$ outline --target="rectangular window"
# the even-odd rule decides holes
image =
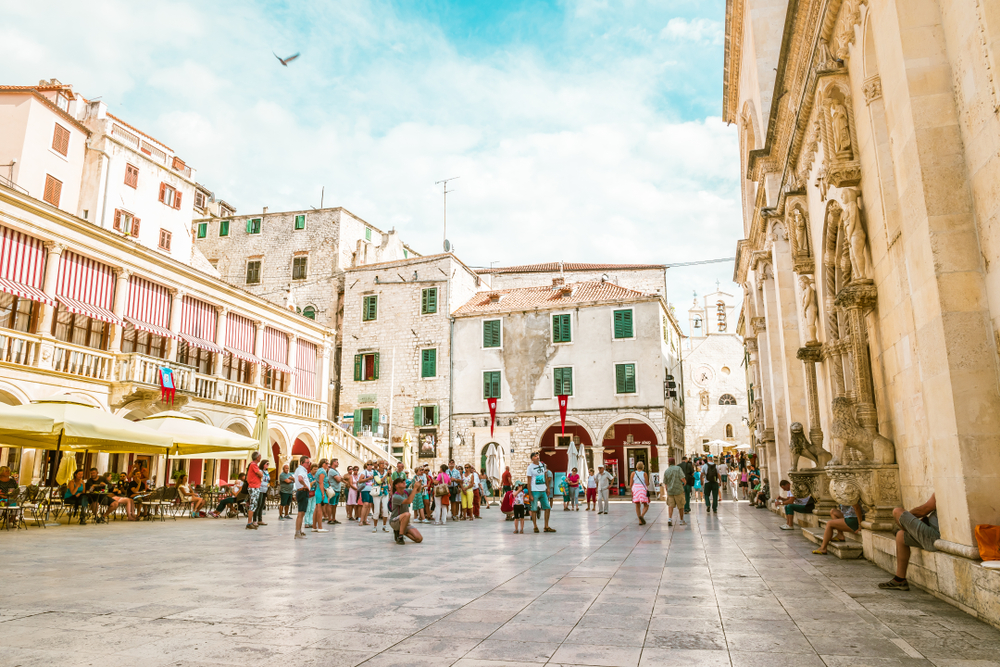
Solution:
[[[166,339],[160,336],[137,330],[133,328],[126,328],[123,334],[122,343],[122,351],[125,353],[138,353],[162,359],[166,357],[167,348]]]
[[[373,321],[377,319],[377,295],[364,296],[363,305],[363,321]]]
[[[115,230],[129,235],[134,237],[138,237],[140,226],[140,219],[134,216],[130,213],[124,210],[116,209],[114,215],[113,226]]]
[[[199,209],[205,209],[205,201],[206,199],[205,194],[200,191],[195,191],[195,207]]]
[[[247,262],[246,275],[246,284],[256,284],[260,283],[261,277],[261,260],[251,260]]]
[[[497,348],[501,347],[502,337],[502,331],[501,320],[489,320],[483,322],[483,348]]]
[[[571,333],[570,314],[552,315],[552,339],[554,343],[567,342],[571,342]]]
[[[254,364],[238,358],[226,353],[223,364],[222,375],[225,379],[246,384],[250,384],[253,378]]]
[[[125,185],[133,188],[137,188],[139,172],[138,168],[130,164],[126,164],[125,177],[124,181]]]
[[[58,207],[61,197],[62,182],[59,180],[47,174],[46,177],[43,200],[53,206]]]
[[[432,314],[437,312],[437,296],[438,292],[437,288],[428,288],[422,290],[421,301],[421,314]]]
[[[293,257],[292,278],[294,280],[301,280],[307,277],[307,256]]]
[[[219,235],[221,237],[226,237],[229,235],[230,221],[228,220],[223,220],[220,222]]]
[[[435,348],[421,350],[421,378],[431,378],[436,377],[436,350]]]
[[[633,312],[630,308],[625,310],[615,310],[613,314],[614,320],[614,339],[628,339],[634,337],[633,324]]]
[[[282,371],[267,366],[263,373],[264,377],[264,388],[276,392],[285,392],[289,385],[288,378],[288,374]]]
[[[55,124],[52,147],[55,151],[65,156],[68,155],[68,149],[70,137],[70,131],[57,123]]]
[[[414,411],[414,426],[421,427],[434,426],[439,424],[439,409],[437,405],[424,405],[422,406],[415,406]]]
[[[61,94],[57,94],[56,99],[56,103],[57,107],[63,111],[68,113],[69,107],[69,99],[65,95]]]
[[[553,374],[554,380],[554,395],[558,396],[562,395],[569,396],[573,395],[573,388],[572,367],[562,367],[560,368],[554,368]]]
[[[201,239],[207,237],[207,233],[208,223],[199,223],[197,229],[197,238]]]
[[[214,353],[190,345],[183,341],[178,342],[178,355],[177,359],[179,363],[195,367],[200,374],[210,374],[214,366]]]
[[[7,293],[0,293],[0,327],[27,333],[31,331],[33,316],[37,311],[36,302],[25,298],[21,298]],[[12,340],[8,340],[6,356],[0,358],[4,361],[14,361],[14,363],[28,363],[27,358],[32,348],[27,345],[21,345]]]
[[[501,398],[501,371],[488,371],[483,374],[484,399],[495,398]]]
[[[636,393],[635,368],[635,363],[630,363],[626,364],[615,364],[616,382],[616,393],[621,394],[625,394]]]
[[[65,309],[63,305],[59,304],[52,323],[52,334],[57,340],[102,350],[107,350],[109,325],[102,321],[80,314],[75,314]],[[56,357],[57,366],[60,360],[58,350]]]
[[[365,232],[365,237],[367,241],[371,241],[372,236],[372,232],[371,228],[366,227]]]
[[[377,380],[379,376],[379,353],[368,353],[355,355],[354,360],[354,381],[370,381]]]
[[[170,231],[161,228],[159,234],[158,248],[169,252],[171,248],[172,234]]]
[[[306,219],[305,214],[295,215],[294,222],[294,230],[301,230],[305,229]]]
[[[249,234],[260,234],[262,227],[262,218],[252,218],[247,220],[246,225],[246,232]]]
[[[159,201],[170,207],[174,207],[174,203],[176,191],[173,187],[161,182],[159,194]]]

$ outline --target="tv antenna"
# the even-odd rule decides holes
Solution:
[[[443,248],[445,252],[450,252],[453,248],[447,238],[447,194],[455,190],[448,190],[448,182],[459,178],[461,177],[452,177],[435,182],[435,185],[440,184],[442,185],[443,197]]]

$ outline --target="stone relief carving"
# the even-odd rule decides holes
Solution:
[[[835,47],[835,55],[838,60],[845,60],[850,56],[849,47],[855,42],[855,27],[860,24],[862,8],[868,5],[868,0],[844,0],[836,24],[834,31],[833,43]]]
[[[863,91],[867,105],[870,105],[874,101],[882,97],[882,88],[880,78],[879,76],[874,76],[865,81],[863,85]]]
[[[807,344],[817,342],[818,308],[815,289],[811,277],[807,275],[799,275],[799,283],[801,290],[801,306],[804,329]]]
[[[833,419],[831,431],[835,451],[838,457],[842,456],[846,458],[852,452],[860,455],[860,460],[880,464],[891,464],[895,462],[895,453],[893,443],[873,430],[864,429],[858,422],[851,401],[846,398],[835,398],[832,403]]]
[[[846,188],[843,192],[843,210],[841,218],[847,238],[852,277],[856,279],[866,280],[871,278],[871,257],[866,235],[862,225],[861,216],[863,205],[861,194],[857,188]]]
[[[850,125],[846,108],[842,103],[836,102],[830,106],[831,133],[833,142],[833,147],[839,159],[848,160],[853,159],[853,147],[851,139]]]
[[[810,442],[804,433],[804,428],[800,422],[793,422],[790,427],[790,443],[789,445],[792,457],[790,469],[797,471],[800,458],[804,457],[816,463],[816,467],[823,467],[833,458],[830,453]]]
[[[792,226],[795,235],[796,249],[798,254],[806,256],[810,255],[807,224],[806,217],[800,208],[797,205],[792,211]]]

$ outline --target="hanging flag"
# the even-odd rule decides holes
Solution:
[[[564,395],[557,396],[560,414],[561,426],[561,434],[565,436],[565,427],[568,403],[568,396]]]
[[[159,367],[159,376],[161,391],[161,400],[166,403],[168,402],[173,405],[176,391],[173,379],[173,371],[167,367]]]
[[[495,418],[496,414],[497,400],[496,398],[487,398],[490,414],[490,419],[491,437],[493,437]]]

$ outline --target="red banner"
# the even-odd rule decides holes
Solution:
[[[497,403],[497,398],[487,398],[490,414],[490,419],[491,437],[493,437],[495,420]]]
[[[561,434],[565,436],[565,426],[568,403],[568,396],[562,395],[557,396],[560,414],[561,426]]]

